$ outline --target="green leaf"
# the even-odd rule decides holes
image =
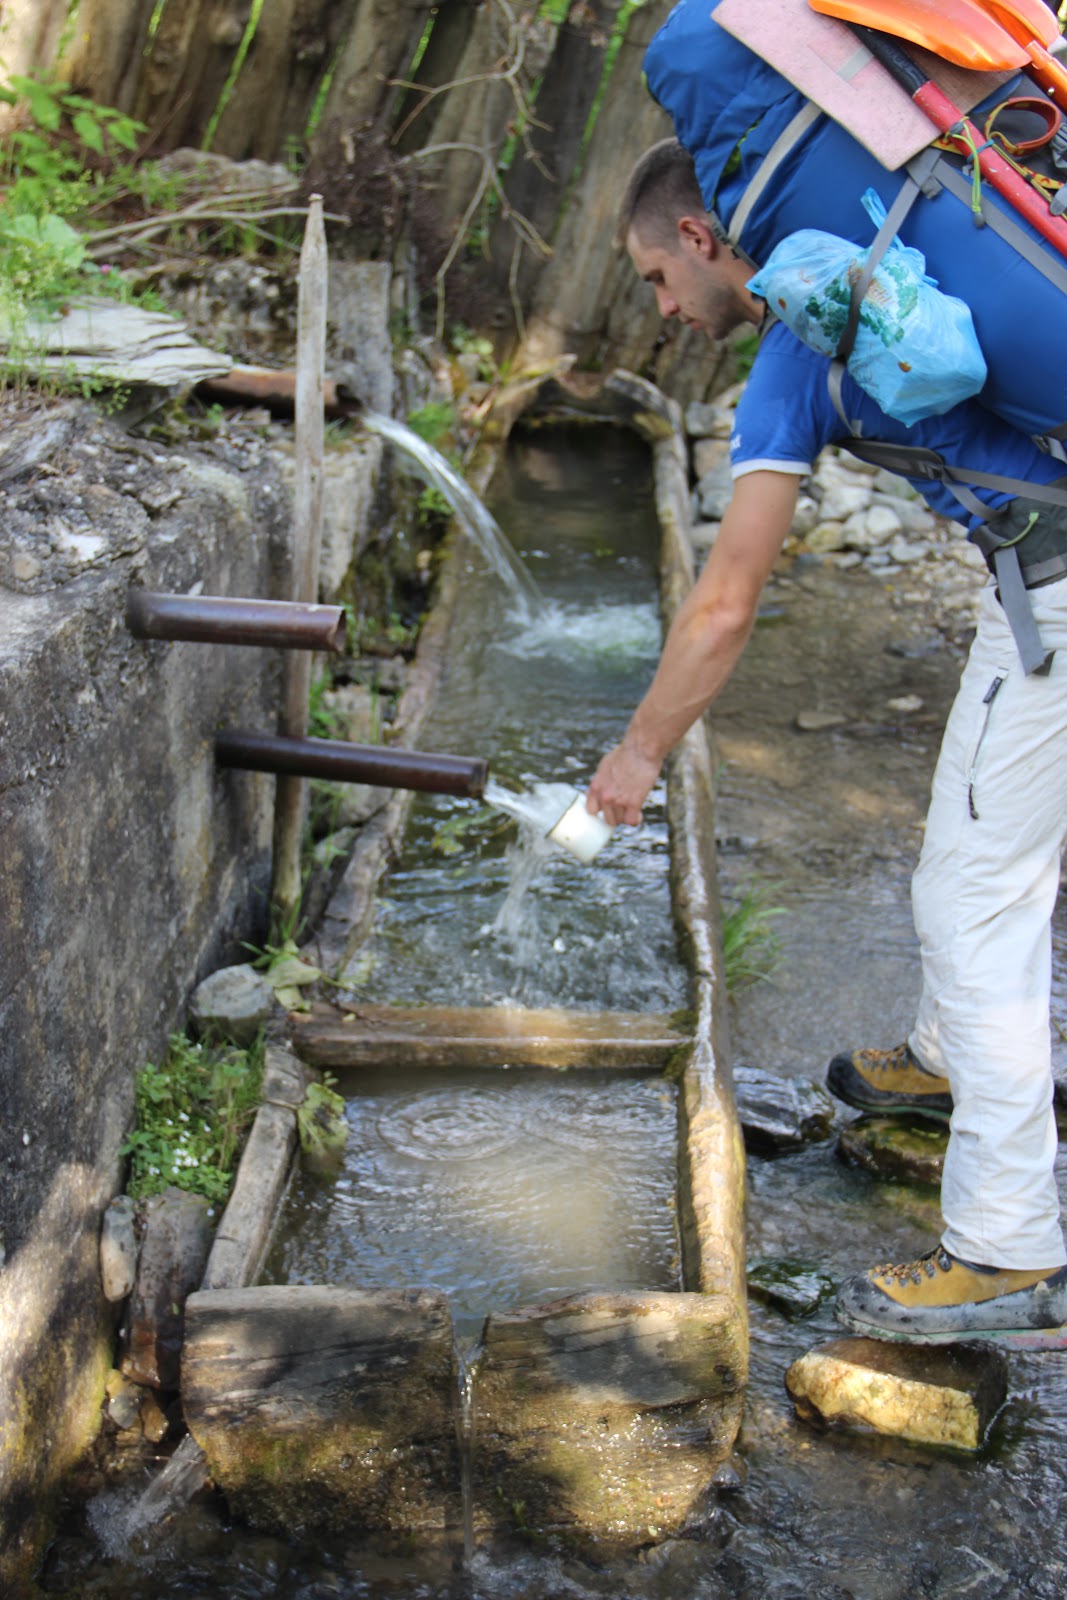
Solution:
[[[72,125],[75,133],[80,142],[97,153],[102,155],[104,151],[104,140],[100,126],[95,117],[86,112],[79,111],[74,116]]]

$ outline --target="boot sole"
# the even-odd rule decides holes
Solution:
[[[931,1345],[965,1344],[978,1342],[1021,1351],[1067,1351],[1067,1324],[1045,1329],[976,1329],[925,1333],[914,1331],[894,1330],[865,1322],[853,1316],[837,1313],[837,1320],[850,1331],[862,1336],[885,1342]]]

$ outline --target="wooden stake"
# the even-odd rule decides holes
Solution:
[[[328,267],[321,196],[311,195],[299,269],[298,337],[296,373],[295,437],[296,455],[292,598],[298,601],[317,601],[323,502],[324,411],[323,398]],[[300,855],[307,808],[307,781],[293,776],[278,776],[276,792],[272,901],[281,926],[289,926],[298,907],[301,893]],[[306,735],[312,659],[308,653],[294,652],[286,662],[279,732],[292,738]]]

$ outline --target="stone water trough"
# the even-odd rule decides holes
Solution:
[[[742,1220],[744,1168],[725,1039],[725,995],[715,874],[712,765],[706,730],[698,723],[670,760],[668,791],[673,902],[692,973],[692,1027],[681,1033],[665,1018],[639,1015],[321,1006],[290,1021],[290,1052],[272,1051],[275,1078],[249,1145],[203,1287],[187,1301],[181,1387],[187,1423],[211,1474],[238,1512],[254,1524],[299,1533],[357,1528],[425,1537],[486,1537],[501,1529],[531,1529],[581,1544],[632,1546],[677,1534],[696,1521],[736,1437],[748,1369]],[[315,1068],[389,1067],[399,1073],[431,1056],[436,1065],[668,1069],[678,1084],[677,1204],[682,1248],[681,1292],[586,1293],[489,1315],[474,1370],[461,1376],[448,1302],[434,1290],[251,1286],[294,1152],[297,1095],[283,1092],[286,1073],[299,1076],[301,1060]],[[494,418],[497,444],[526,407],[579,409],[639,431],[650,447],[661,530],[661,597],[668,623],[693,581],[686,457],[677,408],[642,381],[617,372],[593,391],[559,378],[531,384],[511,397]],[[317,954],[326,971],[342,971],[365,927],[376,881],[399,839],[410,796],[397,792],[364,835],[324,917]],[[424,686],[447,645],[449,602],[459,578],[446,570],[440,606],[423,631],[415,674]],[[416,685],[410,691],[405,738],[410,742],[430,692]]]

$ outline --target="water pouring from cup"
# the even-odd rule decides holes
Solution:
[[[566,851],[584,864],[591,863],[612,835],[613,830],[602,817],[587,812],[584,795],[570,784],[541,782],[522,792],[514,792],[490,778],[483,794],[487,803],[531,825],[551,843]]]

